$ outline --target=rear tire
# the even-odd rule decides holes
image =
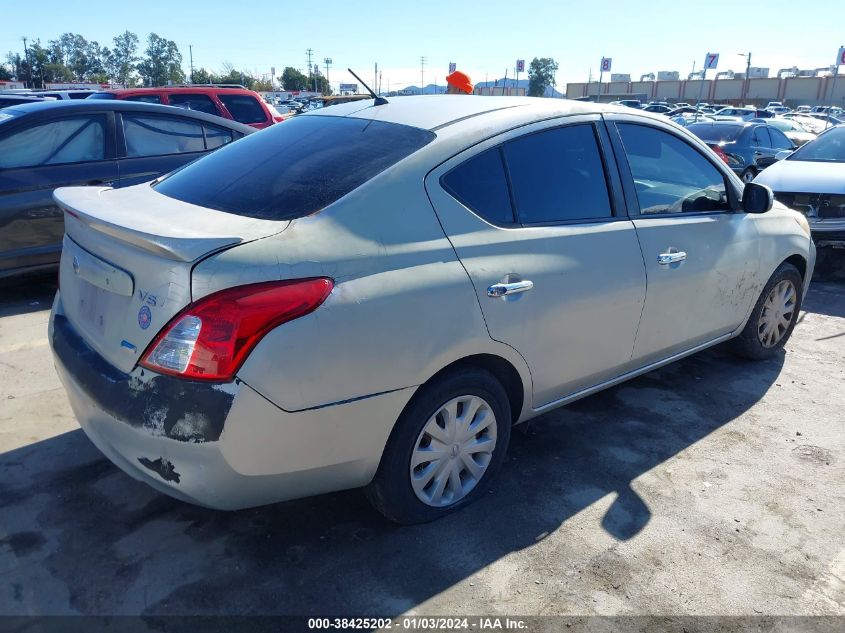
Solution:
[[[420,388],[398,420],[388,441],[376,475],[364,491],[372,505],[388,519],[399,524],[415,524],[435,520],[468,505],[482,495],[504,461],[510,437],[512,421],[509,401],[505,389],[492,374],[477,368],[464,368],[446,373]]]
[[[752,182],[758,173],[757,170],[752,167],[749,167],[741,173],[740,178],[746,183]]]
[[[756,360],[768,359],[779,353],[789,338],[797,321],[802,301],[803,279],[796,267],[788,263],[783,263],[775,271],[764,288],[741,334],[730,342],[730,347],[736,354],[745,358]]]

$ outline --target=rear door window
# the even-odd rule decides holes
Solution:
[[[753,142],[754,146],[768,148],[772,147],[770,135],[767,127],[761,125],[756,127],[753,132]]]
[[[160,95],[153,94],[149,95],[136,95],[130,96],[125,98],[125,100],[147,103],[161,104],[161,99]]]
[[[501,150],[497,147],[481,153],[466,161],[443,176],[442,185],[451,195],[482,218],[494,224],[514,224],[514,218]]]
[[[5,169],[97,161],[105,159],[105,147],[106,139],[105,116],[101,115],[72,117],[31,126],[25,129],[16,131],[0,139],[0,168]]]
[[[217,107],[211,98],[203,94],[168,94],[168,100],[169,104],[175,106],[184,107],[190,110],[203,112],[214,115],[219,115]]]
[[[205,137],[206,143],[206,149],[215,149],[233,141],[233,134],[231,130],[210,125],[204,124]]]
[[[267,115],[257,99],[250,95],[236,94],[219,94],[218,96],[235,120],[242,123],[247,124],[263,123],[267,121]]]
[[[435,139],[434,132],[409,126],[365,119],[327,116],[303,116],[272,126],[258,134],[253,134],[218,150],[159,181],[154,187],[161,194],[190,203],[247,217],[272,220],[286,220],[309,215],[332,203]],[[403,205],[397,200],[397,214]]]
[[[127,157],[137,157],[152,156],[204,151],[205,147],[203,127],[200,123],[168,117],[163,117],[123,113],[123,126]]]
[[[793,149],[793,144],[780,129],[770,128],[768,131],[772,141],[772,147],[779,150],[789,149]]]
[[[612,214],[607,183],[593,124],[577,124],[530,134],[505,143],[503,149],[510,178],[517,217],[522,224],[538,224],[610,218]]]

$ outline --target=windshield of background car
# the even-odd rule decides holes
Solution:
[[[787,160],[811,161],[820,162],[845,162],[845,128],[835,128],[821,135],[816,139],[806,144],[791,154]]]
[[[427,144],[436,137],[433,132],[409,126],[357,118],[322,116],[296,117],[226,146],[174,173],[153,185],[157,192],[185,202],[251,218],[273,220],[288,220],[306,216],[327,206]]]
[[[736,140],[743,128],[737,125],[708,124],[690,124],[687,129],[703,141],[713,143],[728,142],[732,142]]]

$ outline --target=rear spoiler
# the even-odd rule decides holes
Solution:
[[[212,252],[280,232],[287,226],[288,222],[274,222],[252,219],[192,205],[158,194],[148,184],[128,188],[115,190],[101,187],[67,187],[54,190],[54,199],[65,214],[66,230],[70,236],[80,225],[109,236],[166,259],[191,263]]]

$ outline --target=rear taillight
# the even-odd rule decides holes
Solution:
[[[724,163],[729,164],[729,160],[728,156],[719,144],[712,144],[708,146],[722,159]]]
[[[190,305],[174,317],[152,342],[140,361],[140,365],[157,372],[198,380],[230,381],[254,346],[273,328],[311,312],[321,305],[333,289],[333,280],[326,278],[310,278],[298,280],[260,283],[231,288],[207,296]]]

